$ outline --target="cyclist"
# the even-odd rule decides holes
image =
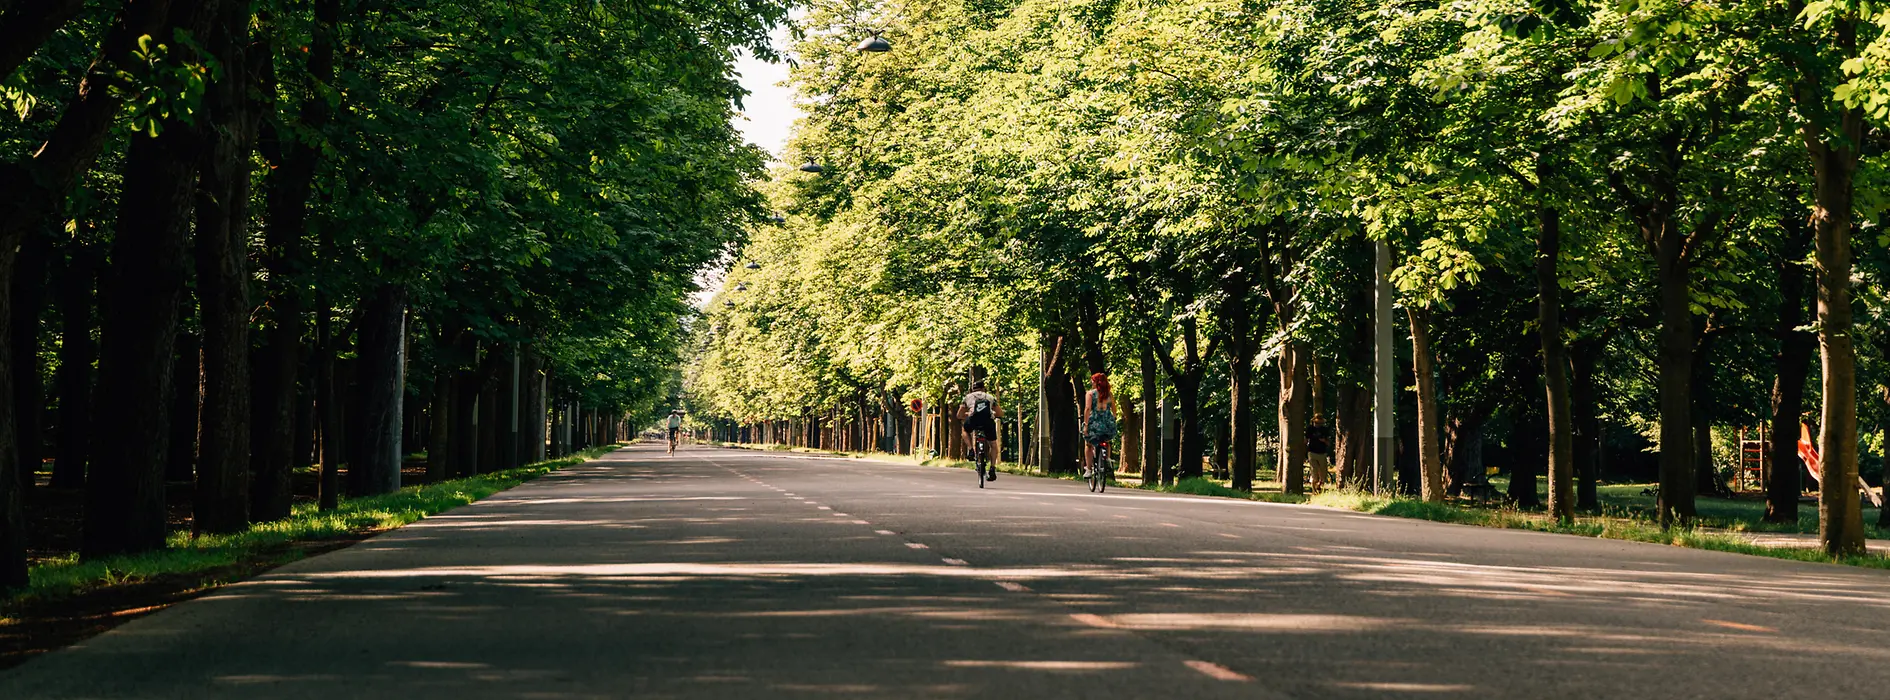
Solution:
[[[679,408],[674,408],[667,417],[668,454],[673,454],[678,443],[682,422],[683,410]]]
[[[1084,427],[1084,437],[1086,445],[1085,462],[1092,469],[1097,463],[1097,452],[1102,444],[1113,439],[1117,431],[1117,421],[1113,413],[1115,407],[1110,382],[1104,373],[1095,373],[1089,377],[1093,388],[1086,393],[1081,423]]]
[[[977,440],[989,441],[997,435],[996,419],[1002,415],[1000,406],[996,398],[986,392],[983,380],[975,380],[972,385],[970,393],[966,394],[961,405],[957,411],[957,417],[963,421],[963,429],[967,446],[975,446]],[[995,480],[997,469],[996,455],[992,455],[986,480]]]

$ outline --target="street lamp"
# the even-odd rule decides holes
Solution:
[[[724,306],[728,308],[733,308],[735,305],[733,301],[725,300]]]
[[[854,49],[860,52],[882,53],[889,52],[892,48],[889,42],[882,37],[878,31],[873,31],[870,36],[862,40]]]
[[[737,286],[735,287],[735,291],[740,292],[748,290],[745,283],[738,282]]]
[[[758,270],[761,266],[756,262],[750,261],[744,265],[745,269],[752,270]]]
[[[818,175],[824,173],[824,167],[820,165],[810,158],[808,161],[799,167],[800,171]]]
[[[778,225],[785,223],[786,219],[784,216],[779,213],[774,213],[770,218],[771,222]]]

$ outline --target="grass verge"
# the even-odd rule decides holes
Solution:
[[[1405,497],[1385,497],[1355,491],[1339,490],[1320,493],[1310,497],[1310,504],[1375,514],[1461,524],[1573,535],[1678,546],[1807,562],[1831,563],[1890,570],[1890,558],[1873,555],[1846,557],[1831,557],[1816,549],[1756,545],[1734,534],[1687,528],[1660,528],[1653,523],[1622,517],[1579,517],[1570,523],[1561,523],[1546,515],[1512,510],[1469,507],[1445,503],[1433,503]]]
[[[566,457],[505,471],[404,488],[391,494],[343,500],[335,511],[321,512],[311,503],[299,504],[287,520],[256,524],[239,534],[194,536],[186,532],[172,533],[167,550],[81,561],[76,555],[32,566],[29,587],[0,600],[0,605],[43,602],[111,587],[135,584],[163,577],[229,571],[232,576],[202,581],[205,586],[223,583],[249,572],[299,559],[307,552],[294,545],[358,537],[394,528],[481,499],[559,468],[583,462],[617,448],[605,445]]]
[[[1211,479],[1199,477],[1179,479],[1175,484],[1166,486],[1156,486],[1149,489],[1158,492],[1233,498],[1279,503],[1305,503],[1309,499],[1302,495],[1259,491],[1245,492],[1237,490]]]

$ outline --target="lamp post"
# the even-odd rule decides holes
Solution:
[[[1385,495],[1391,493],[1395,454],[1392,324],[1392,291],[1389,287],[1390,263],[1390,251],[1386,241],[1380,240],[1376,244],[1374,343],[1375,347],[1374,399],[1373,405],[1375,448],[1373,458],[1373,485],[1375,494]]]

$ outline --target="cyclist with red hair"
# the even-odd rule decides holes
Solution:
[[[1086,394],[1081,422],[1084,427],[1084,437],[1086,445],[1085,458],[1085,467],[1095,463],[1095,453],[1100,445],[1113,439],[1117,432],[1117,421],[1113,412],[1115,407],[1111,386],[1107,374],[1095,373],[1090,378],[1092,387]]]

